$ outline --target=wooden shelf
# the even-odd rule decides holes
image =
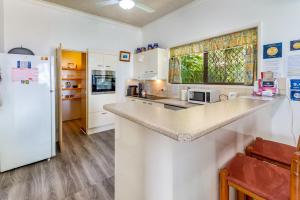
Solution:
[[[82,78],[62,78],[62,80],[82,80]]]
[[[67,71],[82,71],[82,69],[76,69],[66,68],[62,68],[62,70]]]
[[[62,90],[67,90],[65,91],[70,90],[81,90],[83,88],[62,88]]]
[[[81,97],[74,97],[70,98],[62,98],[63,102],[64,101],[71,100],[69,101],[81,100]]]

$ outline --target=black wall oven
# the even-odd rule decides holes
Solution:
[[[93,95],[100,94],[111,93],[115,93],[116,89],[115,90],[116,82],[115,71],[103,70],[92,70],[92,93]]]

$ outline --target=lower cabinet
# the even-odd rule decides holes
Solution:
[[[138,103],[143,104],[149,105],[157,107],[164,108],[164,104],[160,103],[158,103],[151,101],[144,100],[132,98],[127,98],[127,101],[134,102]]]
[[[88,134],[91,134],[100,132],[112,129],[114,128],[114,121],[115,115],[103,109],[103,106],[107,104],[116,103],[116,94],[102,94],[100,95],[91,95],[89,98],[89,107],[88,130]]]
[[[89,115],[89,128],[97,128],[103,126],[111,125],[114,124],[114,118],[113,114],[110,113],[106,111],[101,111],[103,112],[91,113]]]

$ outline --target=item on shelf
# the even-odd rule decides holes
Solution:
[[[65,82],[65,87],[67,88],[71,88],[72,84],[71,86],[71,82],[67,81],[69,82]]]
[[[148,46],[147,50],[151,50],[155,48],[154,47],[152,44],[148,44]]]
[[[159,48],[159,44],[158,43],[154,43],[153,47],[154,49]]]
[[[67,95],[63,96],[67,99],[74,98],[74,95],[72,94]]]
[[[71,87],[75,88],[79,88],[78,85],[74,85]]]
[[[141,48],[137,48],[136,50],[136,54],[141,53],[142,52]]]
[[[68,63],[67,66],[68,69],[76,69],[77,67],[78,66],[73,63]]]
[[[141,50],[142,48],[142,52],[146,52],[147,51],[146,47],[142,47]]]

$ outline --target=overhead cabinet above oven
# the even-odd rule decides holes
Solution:
[[[118,59],[116,55],[105,54],[96,52],[89,52],[88,57],[88,62],[90,67],[94,69],[103,70],[116,70],[116,66],[118,61]]]
[[[164,49],[156,48],[158,49],[155,49],[140,53],[134,55],[134,79],[143,80],[166,80],[168,75],[168,51]]]

